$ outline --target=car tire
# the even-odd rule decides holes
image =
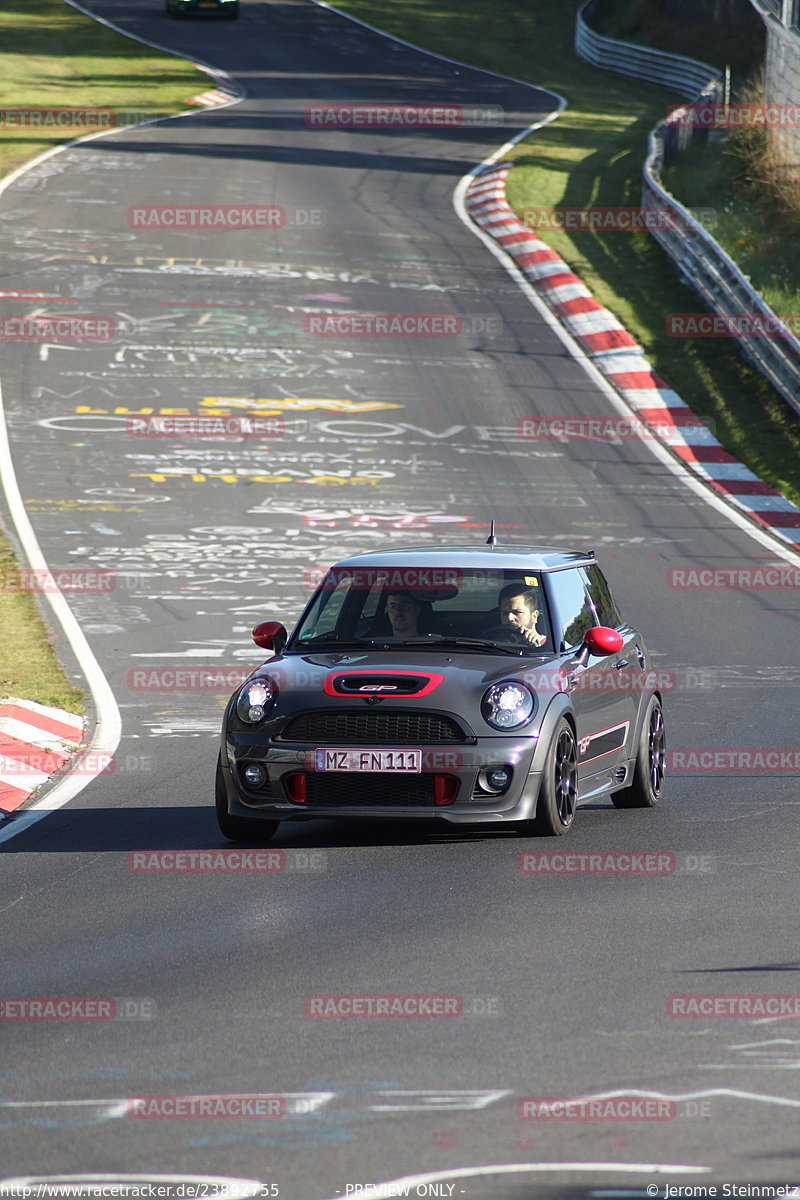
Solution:
[[[611,799],[615,807],[622,809],[655,807],[663,793],[666,765],[666,741],[662,706],[657,696],[651,696],[642,725],[631,784],[627,787],[612,794]]]
[[[215,781],[215,801],[216,815],[219,828],[225,838],[234,841],[263,843],[271,840],[279,827],[280,821],[242,818],[231,816],[228,810],[228,800],[223,775],[221,761],[218,758]]]
[[[577,764],[577,748],[574,730],[568,720],[562,716],[557,726],[547,753],[537,804],[536,816],[525,823],[521,832],[535,836],[561,836],[568,832],[574,821],[577,804],[578,771]]]

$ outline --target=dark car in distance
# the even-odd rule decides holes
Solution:
[[[289,636],[281,624],[269,620],[253,629],[254,642],[273,653],[232,695],[224,715],[216,781],[216,811],[221,832],[232,840],[267,841],[283,821],[329,818],[420,819],[459,825],[509,822],[528,834],[552,836],[568,833],[578,806],[608,795],[616,808],[654,807],[662,797],[665,768],[664,720],[658,682],[643,636],[624,620],[592,551],[502,545],[391,549],[348,557],[329,569]]]
[[[239,15],[239,0],[165,0],[166,11],[168,15],[177,17],[187,15],[216,15],[230,19],[237,19]]]

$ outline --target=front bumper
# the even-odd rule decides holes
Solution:
[[[458,824],[523,821],[534,817],[541,778],[537,737],[487,737],[467,746],[422,746],[423,772],[403,777],[396,773],[368,772],[315,772],[314,767],[315,746],[291,746],[269,744],[250,734],[233,739],[223,734],[221,758],[229,812],[233,816],[279,821],[346,818],[430,820]],[[501,795],[481,788],[480,782],[491,767],[511,767],[511,783]],[[264,768],[267,778],[264,787],[250,788],[243,779],[244,766],[258,763]],[[299,774],[307,776],[306,802],[289,799],[299,791],[294,781]],[[428,793],[430,798],[424,803],[407,802],[403,797],[406,782],[409,794]],[[436,776],[457,783],[453,800],[446,802],[454,786],[436,787]],[[312,797],[322,787],[335,797],[323,803],[315,803]],[[347,792],[351,789],[358,802],[347,803]],[[393,802],[382,802],[389,793]],[[437,791],[444,802],[436,803]]]

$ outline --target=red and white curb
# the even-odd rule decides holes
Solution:
[[[614,315],[595,300],[580,278],[542,239],[519,220],[505,199],[505,181],[513,163],[501,162],[476,175],[465,195],[466,210],[473,221],[503,248],[588,357],[642,422],[651,428],[653,437],[665,444],[682,463],[726,501],[775,536],[794,547],[800,546],[800,509],[725,450],[674,390],[653,370],[642,349]]]
[[[83,719],[66,711],[19,699],[0,700],[0,813],[14,812],[57,771],[61,770],[72,758],[83,738],[84,728]]]
[[[231,93],[221,90],[210,90],[193,97],[187,101],[188,104],[210,107],[221,105],[226,105],[239,98],[235,93]]]

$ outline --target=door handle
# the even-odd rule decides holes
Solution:
[[[579,680],[576,673],[572,673],[567,676],[565,681],[566,685],[566,691],[571,692],[577,688]]]
[[[628,659],[619,659],[615,664],[616,669],[622,669],[628,666]]]

